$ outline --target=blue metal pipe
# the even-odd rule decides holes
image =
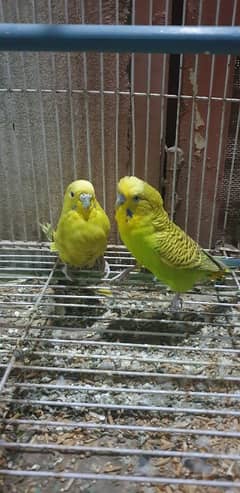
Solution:
[[[25,24],[16,24],[6,23],[0,25],[0,50],[9,51],[82,51],[123,52],[187,53],[205,53],[240,54],[240,27],[192,26],[145,26],[79,25]]]

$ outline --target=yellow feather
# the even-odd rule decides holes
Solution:
[[[97,259],[103,255],[106,248],[110,229],[110,225],[108,217],[96,199],[94,189],[91,183],[85,180],[76,180],[68,186],[64,198],[62,211],[54,235],[54,241],[50,246],[51,250],[58,251],[60,259],[67,264],[78,267],[92,267],[95,263]]]
[[[197,281],[207,279],[213,279],[224,274],[228,271],[222,263],[209,255],[179,227],[170,220],[163,206],[163,201],[159,192],[154,188],[142,180],[132,176],[122,178],[118,185],[118,197],[116,205],[116,219],[121,239],[140,264],[149,270],[160,280],[171,287],[173,291],[182,292],[190,290]]]

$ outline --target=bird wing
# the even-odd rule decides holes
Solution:
[[[174,223],[170,222],[168,227],[162,231],[156,229],[152,236],[153,247],[159,256],[162,262],[171,267],[182,269],[197,269],[214,272],[221,270],[219,263],[215,262],[212,257],[201,249],[199,245]]]

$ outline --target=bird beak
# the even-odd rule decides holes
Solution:
[[[82,204],[84,209],[88,209],[90,207],[92,196],[91,194],[83,193],[81,193],[79,197],[80,200]]]
[[[123,203],[124,205],[124,203],[126,199],[124,195],[120,193],[117,194],[116,207],[117,207],[121,206]]]

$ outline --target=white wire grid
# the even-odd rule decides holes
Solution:
[[[170,301],[164,289],[145,275],[133,274],[124,287],[113,286],[113,299],[98,293],[99,277],[82,277],[82,281],[67,286],[55,258],[44,244],[2,243],[0,256],[1,364],[1,444],[0,469],[6,490],[27,491],[37,485],[48,491],[83,491],[122,491],[156,493],[167,487],[168,491],[191,492],[222,488],[237,492],[240,488],[239,462],[239,329],[239,273],[233,273],[215,287],[193,292],[184,297],[184,309],[174,319],[164,309]],[[146,116],[143,175],[147,180],[151,170],[151,101],[160,101],[159,128],[159,149],[164,148],[167,100],[174,99],[177,103],[171,210],[174,216],[180,117],[183,101],[192,101],[189,145],[185,224],[187,230],[191,203],[190,199],[195,109],[198,101],[208,103],[205,131],[206,145],[203,153],[197,231],[200,236],[204,195],[204,180],[208,156],[208,140],[212,103],[222,102],[221,125],[214,198],[211,213],[210,245],[213,236],[221,160],[224,149],[223,133],[228,105],[239,104],[240,99],[229,97],[227,91],[230,74],[229,56],[222,97],[213,93],[213,82],[216,57],[212,57],[209,90],[207,94],[183,94],[182,89],[184,56],[180,56],[178,92],[169,94],[167,76],[169,57],[163,54],[158,90],[152,90],[152,54],[147,55],[146,91],[136,91],[136,55],[129,54],[130,72],[129,85],[122,76],[122,55],[113,55],[114,81],[106,85],[105,77],[108,60],[102,53],[95,59],[97,70],[95,88],[92,83],[91,60],[86,52],[80,55],[2,54],[3,80],[0,89],[3,111],[0,126],[0,144],[2,152],[1,180],[3,185],[2,218],[10,240],[40,238],[39,222],[55,221],[66,185],[81,174],[93,181],[96,174],[92,113],[95,102],[99,129],[96,139],[100,144],[96,167],[100,172],[98,195],[103,205],[109,209],[109,171],[113,168],[114,186],[124,171],[138,174],[136,111],[139,98],[146,100]],[[35,0],[24,6],[19,0],[11,4],[0,0],[0,21],[33,22],[90,22],[86,2],[62,2],[62,8],[56,9],[56,2],[48,0],[47,7]],[[125,248],[109,246],[106,257],[115,273],[133,262]],[[240,111],[238,112],[224,222],[226,230],[239,137]],[[113,4],[111,22],[123,23],[130,14],[132,24],[136,23],[136,1],[132,0],[132,10],[122,15],[123,2],[116,0]],[[123,164],[121,111],[129,110],[129,157]],[[111,97],[114,102],[111,164],[107,159],[109,130],[105,110]],[[104,2],[94,3],[99,22],[106,22]],[[169,24],[172,2],[166,0],[162,22]],[[146,22],[152,24],[155,2],[149,0]],[[195,55],[193,81],[198,81],[199,56]],[[217,0],[214,20],[217,25],[223,1]],[[236,23],[238,1],[234,0],[232,6],[232,25]],[[19,130],[19,110],[24,116],[24,133]],[[198,23],[201,23],[204,2],[200,1]],[[187,3],[183,0],[183,25],[186,21]],[[82,70],[76,72],[75,55]],[[162,153],[156,167],[161,168]],[[66,116],[67,128],[61,125]],[[28,70],[32,62],[33,74]]]
[[[2,457],[0,471],[7,489],[9,480],[21,492],[30,490],[37,480],[38,486],[53,491],[53,480],[59,489],[75,492],[81,487],[100,492],[101,484],[110,484],[113,492],[118,491],[115,481],[120,481],[122,491],[140,491],[138,484],[146,484],[147,493],[156,485],[178,485],[178,491],[187,491],[190,485],[202,488],[219,487],[239,489],[240,481],[237,464],[240,458],[239,451],[239,379],[239,274],[233,272],[220,284],[184,295],[184,306],[178,315],[169,316],[165,309],[169,300],[164,287],[153,282],[149,275],[135,273],[121,286],[112,285],[113,297],[105,296],[96,290],[109,287],[109,283],[101,282],[96,272],[79,274],[76,282],[70,285],[66,282],[56,258],[45,244],[1,243],[0,261],[1,311],[0,385],[1,399],[1,447],[5,452]],[[124,248],[110,245],[106,254],[112,273],[117,273],[134,261]]]
[[[177,149],[179,144],[181,117],[185,101],[192,101],[189,149],[186,158],[188,169],[185,198],[185,217],[183,226],[188,231],[191,206],[190,193],[192,185],[192,166],[194,149],[196,104],[200,102],[208,103],[204,133],[205,145],[202,155],[198,211],[196,221],[196,239],[201,239],[201,229],[204,223],[202,206],[206,201],[205,184],[209,150],[210,127],[212,104],[222,102],[220,130],[213,201],[211,205],[208,247],[213,246],[214,229],[217,219],[216,211],[220,184],[221,163],[226,144],[225,130],[229,105],[240,103],[239,98],[228,97],[231,71],[231,55],[227,59],[223,95],[214,94],[214,84],[216,56],[212,56],[209,89],[207,94],[199,94],[197,89],[199,60],[199,55],[195,55],[195,61],[192,68],[193,92],[185,95],[182,88],[183,79],[184,55],[180,56],[178,90],[176,94],[167,92],[169,55],[163,55],[159,77],[159,85],[156,92],[156,81],[152,81],[153,54],[146,55],[146,91],[137,91],[139,82],[136,78],[136,55],[112,55],[111,63],[106,55],[101,54],[94,58],[87,54],[12,54],[2,53],[1,57],[3,70],[0,94],[3,115],[1,119],[0,142],[2,153],[2,206],[4,211],[2,225],[2,238],[18,240],[41,239],[39,223],[49,221],[55,225],[65,187],[70,181],[80,176],[94,181],[101,202],[113,219],[114,190],[119,177],[127,173],[139,174],[146,179],[154,179],[156,187],[163,184],[162,172],[165,156],[163,150],[165,146],[167,101],[174,98],[177,102],[176,113],[176,130],[174,146],[173,177],[171,188],[171,216],[173,218],[176,204]],[[123,9],[123,2],[112,1],[111,18],[101,0],[95,2],[91,12],[85,1],[73,2],[64,1],[58,9],[55,0],[48,0],[47,4],[33,0],[27,6],[17,1],[10,5],[3,1],[0,2],[0,21],[49,22],[90,22],[135,23],[136,6],[134,1]],[[143,138],[136,130],[136,106],[141,98],[146,101],[144,154],[142,170],[136,160],[136,150]],[[226,208],[222,228],[227,229],[232,183],[236,161],[240,118],[237,122]],[[155,125],[159,134],[159,157],[153,163],[152,158],[153,110],[154,100],[160,101],[159,117]],[[171,22],[172,1],[162,2],[163,13],[160,22],[167,24]],[[145,23],[155,23],[156,4],[149,0],[145,14]],[[232,16],[230,24],[236,25],[238,2],[234,0],[232,4]],[[214,24],[218,24],[223,1],[217,0]],[[188,2],[183,0],[182,24],[186,22]],[[202,0],[199,4],[198,25],[202,22],[204,4]],[[129,80],[123,74],[122,65],[129,66]],[[112,113],[110,121],[107,109]],[[112,79],[108,79],[110,69]]]

